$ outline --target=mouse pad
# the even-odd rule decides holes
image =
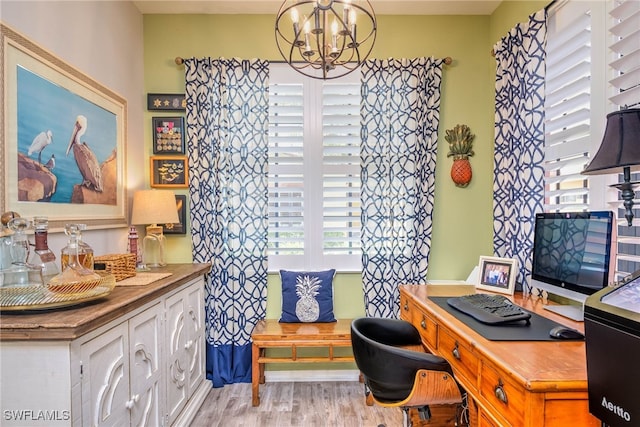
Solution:
[[[524,310],[531,314],[530,324],[526,325],[525,321],[516,322],[512,324],[488,325],[480,322],[448,305],[447,299],[451,297],[429,297],[430,300],[465,324],[488,340],[497,341],[561,341],[549,336],[549,331],[556,326],[563,326],[558,323],[530,311]]]

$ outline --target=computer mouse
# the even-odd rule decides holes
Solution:
[[[579,331],[568,327],[562,326],[556,326],[550,330],[549,335],[553,338],[560,339],[573,340],[584,339],[584,335]]]

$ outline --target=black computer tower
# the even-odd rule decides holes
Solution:
[[[590,296],[585,303],[584,312],[589,404],[590,413],[611,427],[626,426],[640,426],[640,276],[618,287],[608,287]]]

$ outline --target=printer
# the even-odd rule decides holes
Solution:
[[[584,304],[584,319],[589,405],[589,412],[609,427],[628,426],[640,426],[640,369],[638,363],[640,352],[640,271],[633,274],[622,284],[616,287],[607,287],[589,296]]]

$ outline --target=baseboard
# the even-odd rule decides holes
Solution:
[[[190,425],[198,411],[204,402],[212,387],[212,383],[205,378],[193,393],[190,398],[186,406],[171,426],[186,426]]]
[[[337,370],[305,370],[283,371],[265,371],[265,382],[310,382],[333,381],[359,381],[359,371],[357,370],[335,369]]]

